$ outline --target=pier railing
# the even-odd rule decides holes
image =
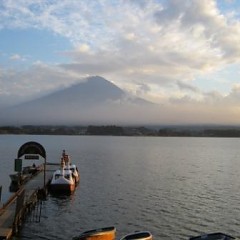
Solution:
[[[43,182],[43,171],[40,171],[21,186],[19,190],[10,197],[7,202],[6,202],[0,206],[0,239],[8,239],[19,231],[24,221],[38,222],[40,221],[42,208],[42,201],[46,195],[47,189],[47,185],[51,178],[53,172],[60,165],[48,164],[46,172],[46,182]]]

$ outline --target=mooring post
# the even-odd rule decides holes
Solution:
[[[17,198],[15,211],[15,215],[13,225],[13,233],[15,234],[19,231],[20,223],[21,225],[21,220],[25,212],[24,204],[25,190],[26,189],[24,189],[20,190],[17,194]]]
[[[46,187],[46,158],[44,158],[44,190]]]

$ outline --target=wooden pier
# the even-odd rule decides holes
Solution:
[[[54,171],[59,168],[59,165],[47,163],[45,161],[42,169],[35,174],[20,186],[19,190],[10,197],[7,202],[2,204],[0,207],[0,240],[5,239],[9,239],[18,232],[27,214],[31,212],[34,208],[38,202],[40,200],[46,197],[48,186]],[[41,151],[40,154],[38,148],[36,153],[35,150],[33,146],[41,147],[40,151],[44,150],[40,144],[33,142],[28,142],[20,148],[18,153],[18,157],[23,154],[29,153],[29,148],[31,153],[43,155]]]
[[[9,239],[10,237],[18,232],[26,216],[34,207],[39,200],[45,197],[47,193],[47,189],[48,185],[53,173],[57,169],[57,165],[50,165],[46,164],[46,169],[45,173],[46,181],[44,185],[44,170],[41,171],[30,179],[24,184],[20,188],[17,192],[13,194],[10,198],[0,209],[0,239]]]

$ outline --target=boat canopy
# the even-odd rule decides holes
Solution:
[[[46,152],[43,146],[40,144],[36,142],[32,141],[28,142],[27,142],[20,147],[18,151],[18,158],[20,158],[24,155],[28,154],[39,155],[45,159],[46,159]]]

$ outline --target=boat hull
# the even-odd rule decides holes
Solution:
[[[116,228],[114,227],[105,227],[107,228],[103,228],[95,229],[84,232],[79,236],[78,237],[74,237],[73,240],[115,240],[116,230]]]
[[[147,231],[141,231],[139,232],[135,232],[127,235],[120,239],[121,240],[152,240],[153,238],[151,233]]]
[[[64,194],[66,193],[68,194],[72,194],[70,193],[74,192],[75,188],[75,185],[73,184],[50,184],[50,189],[49,189],[51,193],[62,194],[60,193]]]
[[[50,183],[49,189],[52,194],[61,194],[70,193],[74,192],[76,185],[74,180],[72,176],[72,172],[69,170],[59,169],[61,170],[56,170],[53,174],[53,176]]]
[[[222,239],[227,240],[231,240],[235,239],[235,238],[231,236],[224,233],[218,232],[214,233],[205,234],[194,237],[189,238],[189,240],[224,240]]]

